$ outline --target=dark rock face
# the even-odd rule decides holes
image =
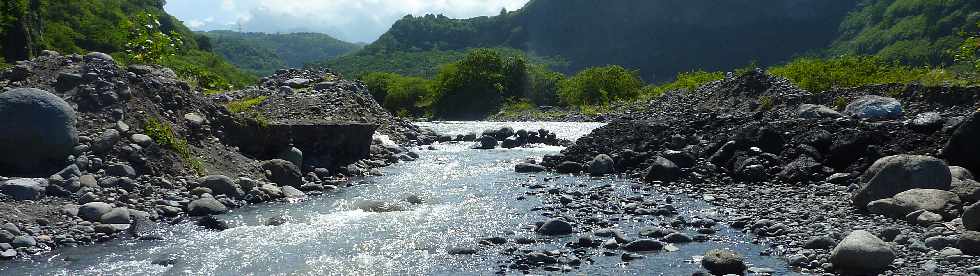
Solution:
[[[952,165],[963,167],[972,172],[980,172],[980,141],[980,117],[978,112],[971,116],[959,126],[950,138],[950,139],[943,149],[941,156]]]
[[[369,124],[351,123],[298,123],[273,124],[266,127],[254,126],[228,130],[232,143],[240,147],[242,151],[262,159],[280,158],[281,154],[291,150],[290,144],[302,152],[302,166],[329,168],[336,168],[350,164],[358,160],[369,157],[372,138],[378,126]]]
[[[898,155],[879,159],[861,176],[862,184],[852,198],[853,204],[859,208],[864,208],[870,201],[891,197],[899,193],[915,188],[949,190],[952,179],[948,166],[941,160],[926,156]]]
[[[42,175],[51,173],[58,170],[72,152],[78,141],[78,135],[75,124],[77,120],[75,111],[69,104],[56,95],[38,89],[27,88],[16,89],[0,94],[0,128],[0,162],[0,175]]]
[[[279,159],[275,159],[264,162],[261,166],[268,174],[266,177],[271,181],[282,186],[302,187],[303,183],[302,175],[299,169],[289,161]]]

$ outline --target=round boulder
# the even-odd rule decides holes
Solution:
[[[714,249],[705,253],[701,263],[704,268],[716,275],[727,275],[731,274],[740,275],[746,270],[746,266],[743,257],[734,252],[728,250]]]
[[[200,178],[198,181],[200,186],[211,190],[215,195],[226,195],[230,197],[237,198],[244,196],[244,193],[237,183],[236,183],[229,177],[221,175],[213,175]]]
[[[673,162],[665,158],[658,156],[654,160],[650,167],[646,170],[644,178],[647,182],[658,181],[667,182],[671,182],[677,179],[682,173],[681,169]]]
[[[90,202],[79,206],[78,211],[78,216],[85,220],[93,222],[97,222],[101,220],[102,216],[108,213],[114,209],[110,204],[103,202]]]
[[[283,186],[301,187],[303,183],[302,175],[299,168],[295,165],[292,162],[280,159],[274,159],[262,163],[261,168],[266,171],[268,180]]]
[[[58,96],[42,90],[30,88],[20,88],[0,93],[0,129],[0,165],[0,175],[46,175],[58,170],[62,167],[68,156],[73,153],[74,148],[78,141],[78,134],[75,126],[77,121],[76,113],[70,105]]]
[[[595,156],[593,160],[589,163],[590,174],[594,176],[600,176],[608,174],[615,173],[615,163],[613,159],[608,155],[604,154],[600,154]]]
[[[574,233],[573,226],[564,220],[556,219],[551,220],[547,221],[535,230],[538,234],[545,235],[553,236],[568,235]]]
[[[943,149],[941,154],[943,158],[953,165],[962,167],[972,172],[980,172],[980,143],[976,142],[980,140],[980,112],[976,112],[969,118],[961,123],[959,127],[956,129]]]
[[[36,179],[23,178],[19,179],[15,179],[6,181],[0,186],[0,194],[4,194],[11,197],[15,200],[36,200],[42,197],[46,189],[46,180],[42,179]]]
[[[872,95],[868,95],[859,98],[847,105],[845,109],[845,114],[863,119],[874,120],[889,120],[901,118],[903,115],[903,111],[902,104],[898,100],[894,98]]]
[[[193,201],[188,204],[187,208],[190,215],[195,216],[214,215],[226,213],[229,210],[226,206],[214,198],[207,197],[199,199]]]
[[[862,184],[852,197],[852,203],[859,208],[865,208],[868,203],[872,201],[891,197],[902,192],[913,189],[927,189],[950,190],[952,178],[946,163],[941,160],[929,156],[907,155],[896,155],[882,158],[876,161],[861,177]]]
[[[832,250],[830,260],[834,267],[843,272],[863,274],[880,272],[890,265],[895,260],[896,255],[892,248],[886,243],[871,233],[864,230],[857,230],[852,232],[845,238]]]

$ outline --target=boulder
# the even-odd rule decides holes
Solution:
[[[688,152],[684,151],[667,150],[662,153],[663,157],[669,160],[679,167],[682,168],[690,168],[694,166],[697,160],[697,158],[692,154]]]
[[[566,161],[561,163],[556,167],[556,171],[561,174],[576,174],[582,172],[584,168],[584,166],[580,163],[570,161]]]
[[[972,174],[968,169],[958,166],[949,166],[950,172],[951,172],[951,176],[953,179],[966,180],[975,180],[974,176]]]
[[[682,172],[680,168],[675,163],[665,158],[659,156],[654,159],[652,163],[645,172],[644,180],[648,182],[658,181],[667,182],[672,182],[681,176]]]
[[[113,210],[113,208],[110,204],[103,202],[90,202],[81,205],[78,209],[78,216],[88,221],[95,222],[99,222],[103,216]]]
[[[574,233],[573,226],[567,222],[563,220],[559,219],[552,219],[545,222],[539,227],[536,230],[537,233],[542,235],[555,236],[568,235]]]
[[[974,231],[965,231],[959,235],[959,240],[957,246],[962,252],[962,253],[974,256],[980,255],[980,232]]]
[[[226,195],[233,198],[242,198],[245,194],[238,184],[234,182],[231,178],[221,175],[212,175],[198,179],[199,185],[200,186],[211,190],[214,195]]]
[[[108,54],[100,52],[91,52],[85,55],[83,60],[87,62],[114,62],[114,58]]]
[[[980,231],[980,202],[979,202],[964,208],[962,216],[962,222],[965,229],[973,231]]]
[[[656,240],[650,239],[639,239],[626,243],[622,248],[623,250],[633,252],[641,252],[658,251],[663,249],[665,245],[664,243]]]
[[[609,155],[603,154],[599,154],[593,158],[593,159],[589,164],[590,174],[594,176],[600,176],[615,173],[615,163],[613,159]]]
[[[118,130],[114,129],[107,129],[97,138],[92,142],[91,149],[96,152],[101,153],[108,152],[118,143],[121,138],[121,134]]]
[[[493,136],[484,135],[477,140],[477,144],[474,147],[474,149],[478,149],[487,150],[496,148],[498,146],[498,142],[496,138],[492,137]]]
[[[203,126],[207,122],[205,118],[198,114],[194,113],[188,113],[184,115],[184,118],[188,125],[189,126],[193,128],[199,128]]]
[[[129,224],[132,222],[131,215],[130,211],[125,208],[113,208],[108,212],[104,214],[100,217],[99,221],[104,224]]]
[[[109,176],[136,178],[137,174],[134,168],[128,165],[124,164],[115,164],[106,168],[106,174]]]
[[[63,167],[68,156],[73,153],[75,146],[78,142],[78,134],[75,126],[77,119],[74,109],[66,102],[56,95],[42,90],[29,88],[20,88],[0,93],[0,129],[0,163],[0,175],[12,176],[19,175],[29,175],[46,176]]]
[[[287,198],[302,198],[306,197],[306,194],[300,190],[292,186],[283,186],[281,188],[283,195]]]
[[[267,172],[266,176],[268,180],[283,186],[301,187],[303,183],[302,175],[299,168],[291,162],[280,159],[274,159],[262,163],[261,168]]]
[[[908,124],[909,128],[918,132],[927,133],[935,132],[943,127],[944,121],[940,113],[936,112],[927,112],[918,115],[912,120]]]
[[[229,229],[230,227],[228,223],[217,218],[211,215],[206,215],[198,220],[194,225],[200,226],[208,230],[221,231]]]
[[[944,161],[932,157],[912,155],[897,155],[882,158],[876,161],[861,177],[861,185],[851,199],[853,204],[859,208],[865,208],[870,201],[891,197],[902,192],[913,189],[929,189],[948,190],[951,186],[951,178],[950,171]]]
[[[303,152],[299,149],[295,147],[291,147],[280,154],[280,159],[286,160],[294,164],[297,168],[302,168],[303,164]]]
[[[961,200],[966,203],[971,203],[975,202],[980,201],[980,183],[974,180],[968,179],[958,179],[954,177],[951,183],[951,187],[949,191],[954,193],[958,195]]]
[[[311,80],[310,79],[302,78],[293,78],[283,82],[283,85],[288,86],[292,88],[304,88],[309,86],[311,82]]]
[[[900,206],[907,206],[911,211],[924,210],[939,214],[948,216],[953,210],[958,209],[962,202],[955,193],[943,190],[929,189],[913,189],[899,193],[893,197]]]
[[[45,179],[39,179],[21,178],[19,179],[15,179],[4,181],[0,187],[0,193],[7,195],[16,200],[36,200],[41,198],[45,193],[47,184]]]
[[[844,272],[862,274],[876,273],[881,271],[893,263],[896,255],[893,250],[888,244],[872,234],[864,230],[857,230],[852,232],[839,243],[831,252],[830,260],[835,269]]]
[[[368,212],[382,213],[389,212],[403,211],[405,209],[398,205],[387,202],[375,200],[359,200],[354,203],[354,207],[363,211]]]
[[[976,172],[980,171],[980,141],[980,115],[980,110],[962,122],[958,128],[954,131],[949,140],[943,149],[941,155],[950,165],[963,167],[971,172]]]
[[[847,115],[863,119],[874,120],[891,120],[903,117],[903,108],[901,102],[894,98],[872,95],[866,95],[855,100],[846,106],[844,113]]]
[[[746,266],[743,257],[733,251],[718,249],[707,251],[702,259],[701,263],[704,268],[716,275],[730,275],[728,274],[741,275],[746,270]]]
[[[150,137],[144,134],[135,134],[131,135],[130,140],[134,143],[142,147],[148,147],[153,144],[153,139]]]
[[[204,197],[190,202],[187,207],[189,214],[193,216],[215,215],[220,214],[226,213],[229,209],[223,204],[214,198]]]
[[[797,110],[797,114],[800,118],[809,119],[839,118],[844,116],[842,114],[829,107],[821,105],[807,104],[802,104]]]
[[[533,173],[542,172],[546,170],[546,167],[542,166],[542,165],[526,163],[519,163],[515,165],[515,172],[520,173]]]

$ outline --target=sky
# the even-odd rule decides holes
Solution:
[[[193,30],[238,30],[240,25],[243,31],[250,32],[282,33],[297,32],[317,32],[329,34],[339,39],[351,42],[373,42],[396,21],[406,15],[442,14],[455,18],[468,18],[478,16],[498,14],[503,7],[511,11],[521,8],[528,0],[168,0],[165,8],[167,12],[177,17]]]

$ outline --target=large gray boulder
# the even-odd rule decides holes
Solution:
[[[644,178],[647,182],[660,181],[669,183],[675,180],[681,176],[682,170],[673,162],[665,158],[659,156],[655,158],[650,167],[646,170]]]
[[[74,148],[78,141],[78,134],[75,126],[77,119],[74,109],[66,102],[56,95],[42,90],[30,88],[20,88],[0,93],[0,150],[0,174],[9,176],[20,175],[45,176],[63,167],[68,156],[73,153]]]
[[[897,255],[888,244],[872,234],[864,230],[857,230],[852,232],[846,237],[832,250],[830,260],[834,267],[841,272],[863,274],[871,274],[879,272],[891,265]]]
[[[950,165],[962,167],[971,172],[980,172],[980,117],[977,112],[973,114],[970,118],[962,122],[958,128],[954,132],[943,149],[941,155]]]
[[[743,257],[732,251],[719,249],[707,251],[701,262],[703,267],[716,275],[741,275],[747,268]]]
[[[903,115],[903,108],[901,102],[894,98],[872,95],[868,95],[859,98],[847,105],[844,111],[846,115],[852,116],[863,119],[874,120],[891,120],[901,118]]]
[[[303,183],[302,175],[300,169],[294,164],[292,162],[280,159],[274,159],[262,163],[261,168],[267,172],[266,176],[268,180],[283,186],[301,187]]]
[[[929,189],[950,190],[952,178],[946,163],[941,160],[932,157],[912,155],[897,155],[882,158],[876,161],[861,177],[861,185],[852,198],[852,203],[859,208],[865,208],[868,203],[872,201],[891,197],[902,192],[913,189]]]
[[[228,208],[216,199],[208,197],[204,197],[193,201],[188,204],[187,208],[190,215],[195,216],[214,215],[226,213],[228,210]]]
[[[590,174],[593,176],[600,176],[615,173],[615,163],[613,159],[608,155],[604,154],[600,154],[595,156],[589,164]]]
[[[45,179],[40,179],[22,178],[18,179],[8,180],[0,184],[0,193],[4,194],[11,197],[16,200],[36,200],[42,197],[46,189],[47,184]]]
[[[980,231],[980,202],[979,202],[965,208],[962,216],[962,222],[965,229],[973,231]]]
[[[569,223],[563,220],[559,219],[553,219],[543,223],[541,226],[536,229],[537,234],[552,236],[568,235],[574,233],[573,226]]]
[[[79,206],[78,212],[78,216],[88,221],[94,222],[98,222],[101,220],[102,216],[110,212],[113,208],[110,204],[103,202],[90,202]]]
[[[240,187],[240,186],[227,176],[219,175],[212,175],[210,176],[203,177],[198,180],[200,187],[208,188],[216,195],[226,195],[233,198],[240,198],[245,195],[244,191]]]
[[[498,145],[498,141],[493,137],[488,135],[484,135],[477,140],[477,144],[472,148],[476,149],[480,149],[487,150],[496,148]]]

